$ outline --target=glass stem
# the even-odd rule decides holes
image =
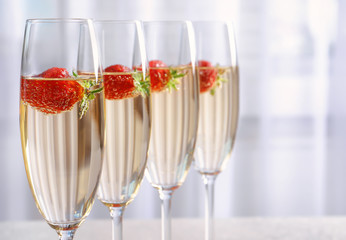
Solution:
[[[202,175],[202,177],[205,187],[205,240],[213,240],[214,238],[214,186],[215,180],[217,175]]]
[[[173,192],[172,190],[159,190],[159,193],[161,201],[161,211],[162,231],[162,240],[171,240],[171,199]]]
[[[113,224],[112,231],[113,240],[122,240],[123,233],[122,232],[122,224],[124,207],[110,207],[109,209]]]
[[[76,229],[72,229],[74,230],[58,230],[57,232],[59,236],[59,240],[73,240],[73,239]]]

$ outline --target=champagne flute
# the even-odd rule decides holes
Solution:
[[[100,180],[100,185],[98,191],[98,198],[109,209],[113,224],[113,239],[118,240],[122,239],[122,223],[123,213],[126,207],[136,196],[144,175],[147,159],[150,135],[150,84],[149,79],[145,77],[146,67],[146,60],[142,29],[139,21],[95,21],[95,26],[99,42],[99,47],[102,61],[102,65],[106,67],[104,71],[106,130],[106,142],[103,168]]]
[[[195,169],[201,174],[205,186],[206,198],[205,209],[206,213],[205,222],[205,240],[213,240],[213,211],[214,183],[217,176],[225,167],[229,158],[234,145],[238,119],[239,107],[239,91],[238,68],[235,41],[232,25],[224,22],[194,22],[193,24],[196,36],[196,53],[197,59],[196,74],[200,83],[200,102],[199,121],[197,139],[194,164]]]
[[[88,215],[93,205],[102,167],[102,157],[104,128],[102,90],[102,82],[99,78],[99,64],[95,34],[92,21],[83,19],[27,19],[24,39],[21,72],[20,103],[20,124],[22,148],[26,172],[29,184],[38,209],[49,225],[58,232],[59,238],[63,240],[72,239],[76,230]]]
[[[147,179],[158,191],[162,202],[161,206],[162,214],[162,239],[167,240],[171,239],[171,198],[173,191],[183,184],[189,169],[193,156],[195,146],[197,129],[199,96],[198,93],[198,82],[194,75],[194,39],[192,26],[191,22],[185,21],[173,21],[171,22],[144,22],[144,28],[147,51],[149,62],[149,70],[151,82],[152,110],[152,128],[149,151],[149,156],[147,168]]]

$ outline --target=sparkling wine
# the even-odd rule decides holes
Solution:
[[[147,159],[147,155],[149,143],[150,127],[150,113],[149,111],[150,97],[144,97],[138,94],[129,98],[121,99],[105,99],[106,125],[106,144],[104,158],[104,163],[100,180],[100,184],[98,192],[98,198],[104,204],[109,207],[118,207],[127,205],[134,199],[136,195],[143,177]],[[112,75],[125,76],[125,73],[105,73],[105,75]],[[113,94],[107,94],[110,96]]]
[[[147,177],[149,181],[154,187],[162,189],[173,189],[179,187],[184,181],[190,166],[195,144],[195,136],[197,124],[198,110],[198,99],[194,97],[195,88],[193,74],[191,67],[173,68],[180,73],[185,74],[177,85],[177,89],[167,90],[152,93],[152,128],[147,169]]]
[[[77,227],[89,213],[91,209],[102,166],[103,133],[103,93],[95,95],[95,99],[90,101],[89,108],[80,119],[80,102],[75,103],[71,110],[53,114],[42,111],[43,107],[37,108],[20,100],[20,125],[23,153],[26,171],[30,187],[38,208],[45,219],[54,229],[72,229]],[[22,81],[42,81],[40,87],[53,79],[44,79],[22,78]],[[54,79],[57,83],[76,81],[75,79],[61,79]],[[90,79],[80,79],[81,82]],[[25,94],[25,89],[20,90]],[[94,87],[102,87],[98,85]]]
[[[200,102],[199,121],[196,148],[195,153],[196,157],[194,161],[195,168],[202,174],[217,174],[222,171],[226,164],[234,144],[235,137],[237,126],[239,110],[239,102],[238,98],[239,92],[238,71],[238,67],[230,67],[222,68],[218,67],[219,77],[223,80],[220,86],[215,88],[213,94],[210,92],[200,93]]]

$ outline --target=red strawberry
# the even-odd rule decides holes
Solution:
[[[68,72],[65,68],[60,68],[54,67],[47,70],[36,76],[36,77],[49,78],[69,78],[71,77]]]
[[[104,85],[105,95],[106,99],[112,100],[117,99],[122,99],[126,98],[133,97],[136,88],[134,83],[134,79],[132,75],[131,74],[111,75],[106,75],[105,73],[104,78]],[[113,65],[108,67],[103,71],[106,72],[112,72],[117,73],[122,72],[127,73],[131,71],[128,67],[121,65]]]
[[[71,80],[47,80],[34,78],[32,79],[23,78],[22,76],[21,83],[21,100],[25,103],[31,106],[44,113],[56,114],[64,111],[68,111],[72,109],[75,103],[79,102],[83,97],[84,89],[78,82]],[[65,68],[59,68],[53,67],[35,77],[46,78],[70,78],[70,76]]]
[[[127,67],[119,64],[115,64],[117,65],[113,65],[108,67],[103,71],[108,72],[129,72],[130,70],[131,69]]]
[[[163,67],[167,67],[167,66],[165,63],[159,60],[153,60],[149,62],[150,72],[151,91],[153,92],[157,91],[156,92],[162,91],[166,86],[170,80],[171,76],[170,71],[168,68],[166,69],[157,69]]]
[[[203,68],[199,70],[200,89],[200,93],[203,93],[212,89],[217,78],[217,70],[215,67],[214,68],[210,62],[204,60],[200,60],[199,62],[198,60],[198,66]]]

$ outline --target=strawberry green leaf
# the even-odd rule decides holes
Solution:
[[[97,84],[95,80],[82,80],[84,81],[79,81],[79,82],[84,89],[84,92],[83,97],[80,103],[79,117],[80,119],[85,115],[89,108],[89,102],[94,99],[96,98],[95,94],[100,93],[103,89],[103,87],[97,89],[91,90],[89,89]],[[74,70],[73,72],[73,76],[78,79],[79,77],[79,76]]]
[[[215,94],[216,88],[215,87],[210,90],[210,93],[213,97]]]
[[[135,91],[142,95],[144,97],[149,96],[150,94],[150,81],[148,77],[146,77],[143,81],[142,73],[138,72],[135,71],[132,75],[133,79],[134,79]]]
[[[185,76],[187,74],[181,73],[177,73],[179,72],[175,69],[170,68],[170,79],[166,86],[169,91],[169,93],[172,89],[177,90],[178,90],[177,85],[181,84],[180,83],[179,79]]]
[[[226,71],[224,70],[219,68],[219,65],[217,65],[218,71],[216,80],[214,84],[214,85],[210,91],[210,93],[213,97],[215,95],[216,89],[217,88],[222,86],[222,83],[224,83],[228,81],[227,79],[221,77],[220,75],[221,75]]]

